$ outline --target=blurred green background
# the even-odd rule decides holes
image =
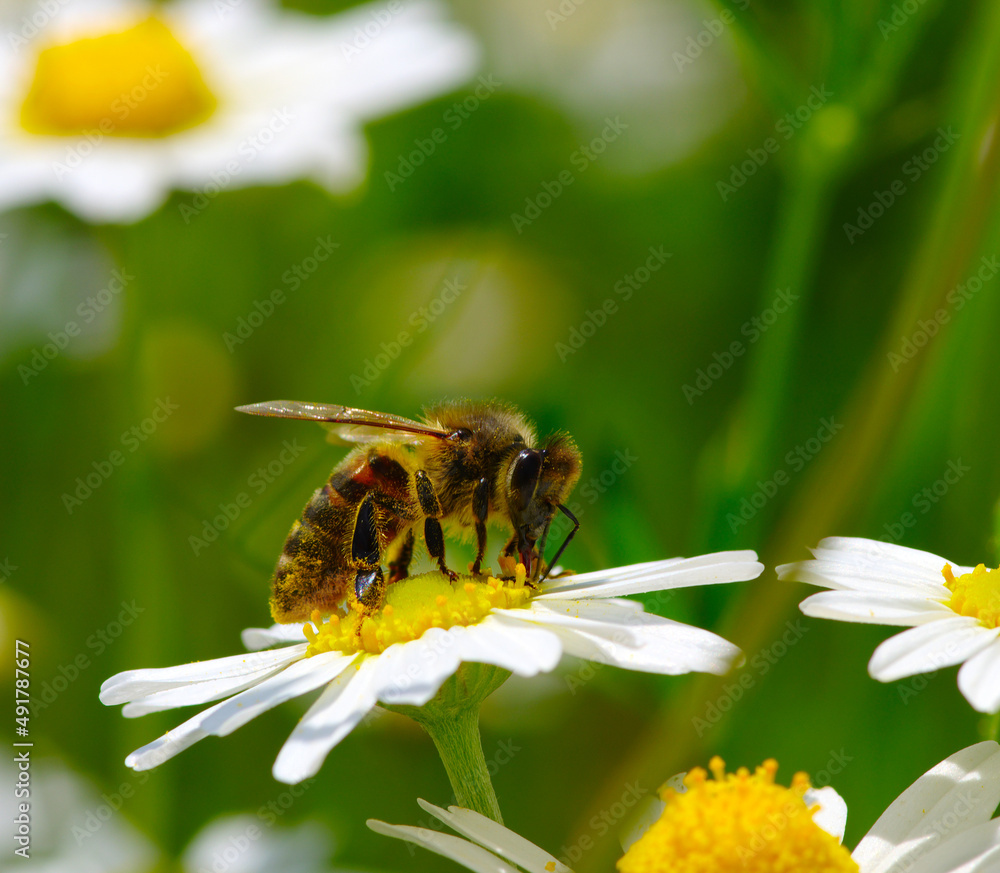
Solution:
[[[415,417],[426,403],[450,396],[509,398],[547,430],[568,429],[583,451],[585,471],[574,496],[583,524],[565,559],[577,571],[727,548],[756,548],[769,568],[759,581],[648,599],[650,609],[721,632],[747,651],[747,690],[729,693],[736,676],[668,679],[566,662],[556,675],[506,685],[483,711],[483,738],[507,825],[586,871],[612,869],[617,844],[599,817],[635,782],[645,791],[718,752],[732,767],[777,757],[785,782],[795,770],[826,774],[850,806],[847,843],[853,845],[892,798],[929,766],[981,736],[982,724],[956,690],[955,671],[884,686],[867,678],[866,661],[891,630],[802,619],[795,605],[812,589],[774,579],[774,564],[802,558],[822,535],[870,536],[934,551],[962,564],[997,563],[999,284],[964,284],[999,253],[996,128],[1000,103],[1000,5],[975,1],[701,3],[685,0],[469,0],[450,7],[483,44],[482,74],[499,83],[405,180],[386,178],[477,84],[368,126],[372,165],[363,189],[338,199],[309,184],[223,192],[189,225],[177,210],[182,194],[136,225],[91,227],[51,204],[0,215],[4,272],[0,289],[0,387],[2,618],[6,651],[17,637],[31,642],[34,694],[63,687],[31,719],[36,759],[59,758],[95,786],[90,812],[129,785],[121,816],[159,847],[158,870],[178,869],[184,847],[218,815],[257,812],[288,790],[270,777],[271,763],[307,702],[285,704],[224,739],[209,738],[147,776],[124,768],[124,756],[184,719],[183,711],[129,720],[98,702],[100,682],[117,672],[235,654],[242,627],[268,625],[267,581],[289,526],[341,455],[308,423],[255,420],[232,412],[236,404],[280,398],[343,403]],[[317,821],[334,836],[326,869],[439,870],[453,865],[368,832],[365,818],[427,823],[414,798],[448,803],[448,781],[428,739],[403,718],[388,713],[346,738],[274,827]],[[20,369],[118,269],[132,277],[91,336],[25,379]],[[116,448],[126,460],[70,513],[63,498]],[[252,500],[212,543],[192,540],[243,491]],[[132,450],[123,436],[168,398],[177,408]],[[296,284],[286,278],[322,241],[337,243],[330,257]],[[232,337],[274,288],[285,299],[245,337]],[[278,460],[286,440],[303,448],[289,464]],[[307,11],[324,15],[345,5],[314,0]],[[448,281],[461,292],[438,304]],[[137,613],[118,628],[124,603]]]

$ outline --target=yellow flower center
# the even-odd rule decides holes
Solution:
[[[976,618],[984,627],[994,628],[1000,626],[1000,569],[987,570],[984,564],[980,564],[970,573],[955,577],[950,564],[946,564],[942,571],[945,581],[945,586],[953,593],[947,604],[956,614]]]
[[[39,53],[33,80],[21,109],[21,124],[27,132],[44,135],[73,136],[99,134],[126,137],[163,137],[204,122],[215,109],[218,102],[205,83],[194,60],[160,19],[153,16],[127,29],[46,48]]]
[[[534,592],[526,585],[524,564],[518,564],[515,579],[506,581],[493,578],[460,577],[454,584],[440,572],[434,572],[401,580],[387,587],[385,604],[379,613],[367,615],[359,611],[351,611],[345,616],[331,615],[325,623],[318,612],[312,614],[316,629],[307,623],[303,628],[309,642],[306,657],[324,652],[337,651],[349,654],[361,652],[379,654],[395,643],[407,642],[418,638],[432,627],[445,629],[457,626],[468,626],[479,623],[494,609],[518,608],[526,606]]]
[[[859,868],[839,841],[812,821],[816,807],[807,807],[802,797],[810,785],[806,774],[796,773],[789,789],[773,783],[778,764],[769,759],[751,775],[745,767],[726,775],[723,761],[715,756],[709,765],[715,780],[708,780],[706,770],[697,767],[685,776],[686,793],[680,794],[668,787],[662,794],[666,806],[658,821],[627,851],[617,864],[620,873],[796,873],[857,873]]]

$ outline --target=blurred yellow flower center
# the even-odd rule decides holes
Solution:
[[[489,576],[485,581],[474,577],[460,577],[454,584],[440,572],[429,573],[395,582],[387,587],[385,603],[380,613],[368,616],[354,610],[345,616],[333,615],[324,623],[318,612],[313,615],[316,630],[307,622],[304,633],[309,642],[306,657],[324,652],[338,651],[350,654],[361,652],[379,654],[395,643],[407,642],[418,638],[432,627],[445,629],[457,626],[469,626],[479,623],[494,609],[526,607],[534,591],[525,585],[525,569],[518,563],[515,578],[506,582]]]
[[[163,137],[205,121],[215,109],[218,102],[205,83],[194,60],[160,19],[151,17],[125,30],[45,48],[38,55],[33,81],[21,109],[21,124],[28,132],[43,135],[76,136],[87,134],[126,137]]]
[[[745,767],[726,775],[723,761],[716,757],[708,764],[715,779],[709,779],[705,769],[695,768],[685,777],[686,793],[680,794],[668,787],[662,794],[666,806],[658,821],[627,851],[617,864],[620,873],[776,873],[780,871],[818,873],[857,873],[859,868],[837,839],[813,822],[814,808],[807,807],[802,797],[810,785],[805,773],[796,774],[789,789],[773,783],[778,764],[769,759],[751,775]]]
[[[950,564],[946,564],[942,571],[945,581],[945,585],[953,594],[947,604],[956,614],[975,618],[984,626],[994,628],[1000,626],[1000,569],[987,570],[984,564],[980,564],[970,573],[955,577]]]

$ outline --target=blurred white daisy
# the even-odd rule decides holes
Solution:
[[[841,844],[848,807],[833,788],[812,789],[805,774],[796,774],[789,789],[773,782],[777,764],[769,760],[752,774],[745,769],[726,775],[721,759],[712,759],[713,780],[700,767],[685,776],[682,787],[665,789],[658,819],[635,841],[627,844],[616,868],[622,873],[679,873],[704,870],[772,873],[776,870],[800,870],[815,873],[982,873],[1000,869],[1000,819],[990,819],[1000,799],[1000,746],[991,741],[966,748],[932,768],[901,794],[887,809],[851,854]],[[559,860],[508,829],[475,812],[455,807],[444,810],[419,800],[422,807],[463,836],[458,837],[425,828],[394,825],[371,819],[368,826],[377,832],[414,843],[480,873],[572,873],[565,858]]]
[[[513,580],[461,577],[454,584],[437,572],[413,577],[389,585],[382,613],[363,618],[354,612],[304,624],[286,624],[244,631],[243,640],[249,650],[284,643],[280,648],[170,668],[133,670],[109,678],[100,689],[104,704],[126,704],[122,713],[128,717],[224,699],[125,759],[134,770],[148,770],[209,735],[224,736],[275,705],[318,689],[324,689],[282,747],[272,771],[276,779],[293,784],[316,774],[326,756],[378,703],[419,706],[427,704],[464,661],[492,665],[526,677],[553,670],[564,653],[638,671],[675,675],[694,671],[724,674],[742,654],[735,646],[710,632],[644,612],[641,604],[621,596],[684,587],[751,580],[764,570],[751,550],[647,563],[547,580],[537,591],[525,584],[522,564]]]
[[[815,559],[777,567],[779,579],[796,580],[833,589],[807,597],[799,606],[806,615],[837,620],[911,627],[880,644],[868,664],[871,677],[886,682],[959,664],[958,686],[973,708],[988,714],[1000,711],[1000,570],[956,565],[942,557],[914,549],[867,539],[834,537],[824,539],[813,552]]]
[[[90,222],[133,222],[160,206],[172,188],[196,192],[178,207],[189,222],[223,189],[310,179],[334,192],[352,188],[364,178],[367,161],[362,123],[459,85],[474,69],[477,48],[464,31],[444,21],[442,7],[432,0],[399,0],[359,7],[334,17],[318,17],[287,11],[266,0],[182,0],[164,5],[141,0],[59,0],[56,11],[29,41],[14,25],[0,46],[0,209],[54,199]]]
[[[353,873],[340,865],[331,867],[328,861],[334,849],[333,835],[319,820],[308,820],[294,826],[276,825],[276,814],[263,806],[256,815],[242,814],[223,816],[209,823],[197,834],[184,852],[181,866],[186,873],[208,873],[215,870],[224,873],[272,873],[278,869],[283,873]]]
[[[0,780],[10,788],[0,793],[0,816],[9,829],[4,853],[10,860],[0,864],[2,871],[14,870],[22,857],[25,861],[24,868],[35,873],[148,873],[162,868],[164,858],[154,843],[130,822],[133,796],[141,791],[142,776],[120,784],[97,786],[88,778],[76,772],[61,759],[49,757],[34,759],[35,748],[30,750],[30,770],[20,769],[15,763],[16,756],[26,750],[15,748],[5,762],[0,763]],[[20,849],[20,858],[12,857]]]

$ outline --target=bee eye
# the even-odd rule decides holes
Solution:
[[[522,508],[527,506],[535,490],[541,467],[542,460],[540,452],[528,449],[520,451],[515,461],[511,476],[511,489],[517,493]]]
[[[470,440],[472,436],[471,430],[464,428],[458,428],[450,434],[449,439],[464,442]]]

